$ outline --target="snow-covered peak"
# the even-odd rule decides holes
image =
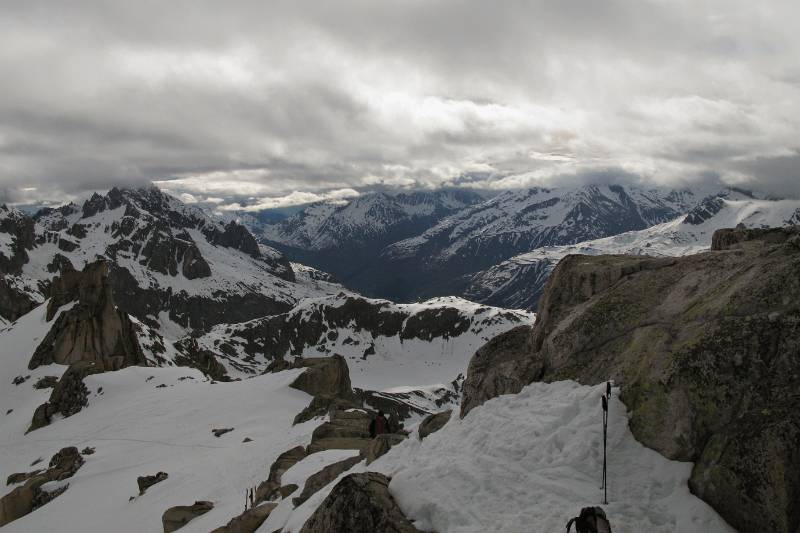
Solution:
[[[440,191],[392,194],[377,192],[365,194],[348,200],[319,202],[309,206],[301,212],[283,221],[264,227],[263,238],[269,241],[306,250],[322,250],[342,245],[351,246],[390,236],[397,231],[406,232],[410,229],[423,229],[445,216],[475,203],[482,199],[477,195],[467,191],[444,190]]]

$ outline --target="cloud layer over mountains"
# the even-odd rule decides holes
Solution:
[[[367,188],[460,186],[506,188],[565,180],[609,179],[677,184],[719,180],[785,195],[800,195],[800,37],[796,30],[800,4],[791,0],[764,2],[738,0],[562,1],[390,1],[344,0],[339,2],[249,1],[222,3],[207,0],[144,2],[5,0],[0,9],[0,200],[20,202],[66,199],[86,190],[153,180],[164,189],[202,201],[270,206],[348,195]]]

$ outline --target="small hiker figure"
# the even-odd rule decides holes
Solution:
[[[567,524],[567,533],[569,533],[574,522],[576,533],[611,533],[611,527],[605,513],[601,507],[586,507],[581,509],[580,515],[569,520]]]
[[[371,438],[375,438],[378,435],[388,433],[389,423],[387,419],[382,411],[378,411],[377,415],[372,421],[369,426],[370,434]]]

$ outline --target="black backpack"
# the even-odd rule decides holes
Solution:
[[[611,533],[611,528],[605,513],[601,507],[586,507],[581,509],[580,515],[569,520],[567,524],[567,533],[569,533],[571,527],[574,522],[577,533]]]

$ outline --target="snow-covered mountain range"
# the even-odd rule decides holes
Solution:
[[[483,270],[518,254],[544,246],[565,245],[639,229],[670,220],[687,211],[705,196],[705,191],[646,189],[619,185],[591,186],[568,188],[538,188],[506,191],[486,200],[476,197],[454,200],[446,193],[446,208],[436,209],[437,217],[427,217],[425,225],[404,226],[405,235],[386,231],[385,219],[398,220],[397,198],[430,198],[430,193],[397,197],[371,195],[353,200],[318,204],[268,229],[264,234],[265,242],[282,250],[290,258],[332,273],[347,286],[367,295],[405,301],[442,295],[463,294],[468,275]],[[379,232],[381,239],[371,239],[364,236]],[[430,201],[426,201],[427,211],[432,209]],[[381,216],[364,216],[375,212]]]
[[[687,213],[672,220],[640,230],[563,246],[545,246],[513,257],[472,275],[463,294],[468,299],[508,308],[535,309],[549,275],[561,259],[570,254],[600,255],[605,254],[617,254],[663,256],[680,256],[708,251],[715,231],[722,228],[736,227],[741,224],[749,228],[777,227],[800,223],[800,200],[763,200],[737,190],[725,190],[704,199]]]
[[[261,236],[267,241],[302,250],[327,250],[339,247],[353,248],[363,246],[378,246],[382,243],[389,243],[423,231],[445,217],[481,201],[483,197],[467,190],[438,190],[440,191],[391,194],[376,192],[370,193],[347,200],[317,202],[302,211],[276,224],[264,226]]]

